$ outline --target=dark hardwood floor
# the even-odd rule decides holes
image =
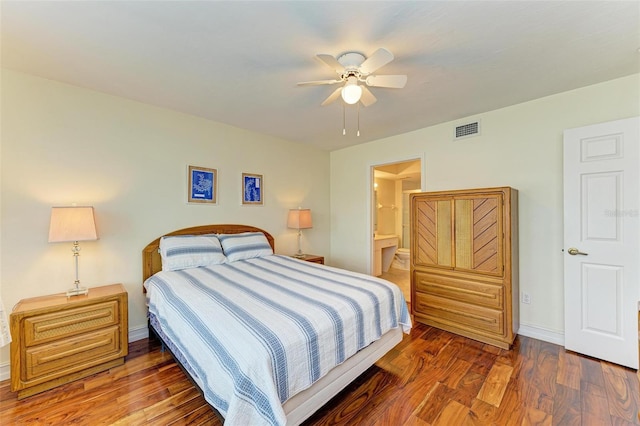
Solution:
[[[306,422],[310,425],[563,425],[623,425],[638,424],[639,388],[635,371],[566,351],[557,345],[519,336],[513,349],[506,351],[424,325],[416,325],[400,344]],[[168,353],[162,353],[158,344],[145,339],[131,344],[127,362],[123,365],[20,401],[9,390],[9,380],[0,382],[0,424],[85,425],[222,425],[220,421]]]

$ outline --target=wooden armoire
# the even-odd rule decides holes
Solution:
[[[414,320],[503,348],[509,349],[515,338],[519,324],[518,249],[518,229],[517,190],[506,187],[415,193],[411,195],[411,302]]]

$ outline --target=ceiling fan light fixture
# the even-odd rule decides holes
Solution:
[[[357,83],[357,79],[354,75],[347,78],[347,81],[341,91],[341,95],[344,102],[351,105],[355,104],[359,101],[362,95],[362,88]]]

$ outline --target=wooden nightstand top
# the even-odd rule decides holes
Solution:
[[[324,256],[322,256],[311,254],[305,254],[304,257],[291,256],[298,259],[306,261],[315,263],[324,264]]]
[[[90,287],[87,295],[79,295],[67,297],[65,293],[61,293],[24,299],[18,302],[14,307],[12,313],[13,314],[47,308],[54,306],[78,304],[84,302],[90,302],[99,298],[125,293],[127,292],[122,284],[113,284],[99,287]]]

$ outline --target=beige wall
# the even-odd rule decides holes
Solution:
[[[520,191],[520,287],[531,295],[532,304],[520,306],[521,323],[530,329],[559,334],[563,333],[563,256],[562,141],[564,129],[640,115],[640,74],[543,98],[453,122],[438,125],[401,135],[331,152],[331,204],[332,208],[331,261],[337,266],[365,272],[370,269],[370,168],[374,165],[424,156],[423,172],[427,190],[440,190],[500,186],[512,186]],[[453,127],[476,119],[481,119],[481,136],[452,141]]]
[[[293,253],[296,249],[296,232],[286,228],[287,209],[300,206],[312,208],[314,228],[304,231],[302,243],[305,252],[329,255],[329,153],[324,151],[167,110],[10,71],[2,70],[1,161],[1,227],[0,296],[7,310],[22,298],[66,291],[71,286],[74,274],[71,244],[47,242],[50,210],[53,205],[94,205],[100,240],[81,244],[80,279],[88,287],[122,281],[129,294],[130,330],[144,330],[146,324],[144,300],[141,289],[141,250],[150,241],[165,232],[189,226],[213,223],[244,223],[261,227],[274,235],[278,253]],[[219,200],[217,206],[186,204],[186,169],[189,164],[219,169]],[[241,172],[258,173],[264,176],[265,206],[241,206]],[[8,363],[8,346],[0,351],[0,365]]]

